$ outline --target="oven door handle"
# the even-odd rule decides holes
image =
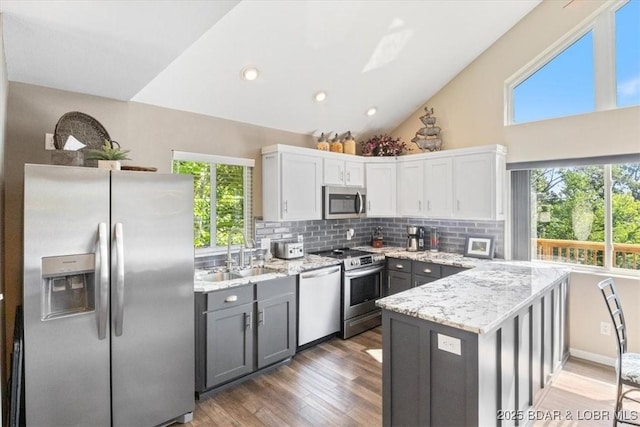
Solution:
[[[346,278],[356,278],[360,277],[374,273],[382,272],[384,270],[384,266],[377,266],[369,268],[353,270],[351,271],[346,271],[344,274]]]

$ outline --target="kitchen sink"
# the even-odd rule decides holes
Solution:
[[[210,282],[216,282],[234,279],[240,277],[230,272],[220,271],[222,272],[215,272],[197,276],[197,280],[201,281]]]
[[[195,276],[198,281],[213,282],[218,282],[223,281],[243,278],[265,274],[274,272],[274,270],[268,268],[262,267],[254,267],[240,270],[226,271],[213,272]]]
[[[274,272],[274,271],[268,268],[262,267],[252,267],[254,268],[242,269],[244,270],[233,271],[232,274],[233,275],[237,277],[246,277],[260,275]]]

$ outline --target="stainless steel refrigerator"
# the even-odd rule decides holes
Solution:
[[[103,169],[25,164],[24,201],[24,289],[25,386],[26,426],[153,426],[174,421],[189,421],[194,407],[193,191],[191,177],[132,171],[109,171]]]

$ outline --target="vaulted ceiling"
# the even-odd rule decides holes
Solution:
[[[538,4],[540,0],[323,1],[319,0],[111,1],[55,1],[3,0],[0,4],[3,20],[5,48],[9,80],[121,100],[134,101],[305,134],[352,131],[355,135],[391,130],[419,107]],[[260,75],[253,81],[244,81],[240,71],[247,66],[257,66]],[[324,102],[316,102],[313,95],[324,90],[328,96]],[[377,114],[368,117],[366,110],[377,107]]]

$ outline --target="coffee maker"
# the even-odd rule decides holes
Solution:
[[[418,250],[418,227],[412,226],[408,226],[407,229],[407,248],[406,246],[407,251],[414,252]]]
[[[420,251],[425,251],[427,248],[427,244],[428,244],[426,236],[426,231],[424,227],[416,227],[418,228],[417,233],[417,250]]]

